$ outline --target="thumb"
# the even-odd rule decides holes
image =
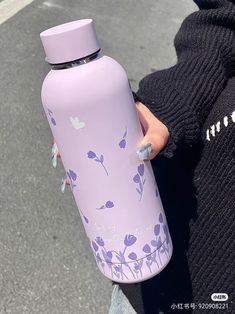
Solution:
[[[158,134],[158,133],[151,131],[147,131],[146,135],[145,135],[140,144],[140,146],[137,152],[138,155],[140,160],[150,160],[156,157],[157,154],[165,147],[166,143],[166,142],[163,137]]]
[[[136,107],[141,125],[145,135],[140,144],[140,146],[137,151],[138,157],[139,155],[140,160],[151,160],[164,148],[168,141],[169,137],[169,132],[167,128],[146,106],[139,102],[138,102]]]

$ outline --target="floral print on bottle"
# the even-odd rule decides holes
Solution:
[[[95,152],[91,151],[90,151],[87,153],[87,157],[90,159],[92,159],[97,162],[101,164],[107,176],[109,175],[107,170],[104,164],[104,156],[102,155],[100,155],[100,157],[97,156]]]
[[[133,176],[133,181],[139,186],[135,188],[137,189],[136,190],[139,195],[140,198],[138,199],[141,201],[143,194],[144,190],[144,186],[146,181],[144,177],[144,173],[145,169],[144,167],[145,167],[143,163],[139,165],[137,169],[137,174],[135,174],[134,178]]]
[[[144,263],[150,272],[148,273],[152,273],[152,267],[155,263],[160,270],[163,265],[162,262],[162,255],[165,254],[167,258],[170,257],[170,251],[171,245],[169,233],[167,225],[161,212],[159,215],[159,223],[154,226],[152,239],[149,243],[145,243],[142,248],[145,258],[144,260],[143,255],[138,256],[134,249],[135,244],[138,244],[138,240],[136,236],[132,234],[125,234],[123,242],[123,250],[119,251],[114,250],[105,246],[105,242],[103,238],[99,236],[92,240],[91,241],[91,247],[96,260],[97,264],[101,265],[104,274],[109,271],[112,278],[124,279],[128,280],[141,278],[143,275],[142,270]],[[165,238],[163,241],[160,234],[164,234]]]

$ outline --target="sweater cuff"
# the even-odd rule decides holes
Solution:
[[[172,87],[172,82],[162,81],[158,80],[154,85],[154,92],[151,88],[151,95],[148,91],[142,84],[137,92],[133,94],[135,101],[139,101],[146,105],[149,109],[160,121],[166,125],[170,133],[170,137],[167,144],[163,150],[161,151],[159,155],[163,155],[168,158],[172,157],[176,148],[178,143],[184,141],[187,145],[191,146],[198,140],[200,132],[199,129],[199,125],[195,115],[192,111],[190,107],[177,90]],[[153,86],[149,81],[147,86]]]

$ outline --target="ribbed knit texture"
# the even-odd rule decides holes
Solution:
[[[175,249],[172,260],[167,269],[159,275],[157,288],[165,284],[165,288],[158,288],[163,301],[159,301],[167,313],[171,312],[169,308],[170,304],[174,302],[191,303],[213,303],[210,298],[213,292],[229,293],[229,309],[220,310],[212,309],[195,309],[192,313],[235,313],[232,302],[234,302],[234,213],[235,201],[234,178],[234,132],[235,86],[235,10],[234,1],[196,0],[200,10],[186,18],[175,38],[175,46],[178,60],[176,65],[168,69],[151,73],[140,81],[139,89],[135,95],[142,102],[162,121],[166,124],[170,132],[170,139],[166,147],[158,157],[152,163],[155,171],[163,203],[166,210]],[[191,280],[193,300],[187,298],[187,287],[182,287],[181,283],[186,275],[180,269],[177,262],[182,256],[182,264],[186,263],[183,257],[184,250],[188,260],[188,266]],[[189,242],[179,246],[185,241],[186,225],[179,226],[182,217],[189,216],[195,206],[194,220],[189,220]],[[177,153],[179,146],[197,153],[182,161],[182,156],[178,164],[174,159]],[[180,172],[186,169],[186,177],[192,175],[193,191],[189,191],[185,178]],[[190,197],[190,192],[195,198],[195,205],[184,200]],[[188,164],[196,155],[194,167],[190,168]],[[171,313],[186,312],[186,310],[175,310]],[[145,313],[158,313],[153,310]],[[178,247],[183,247],[181,252]]]
[[[175,38],[175,45],[178,61],[176,65],[168,69],[152,73],[148,75],[140,81],[139,88],[136,94],[149,108],[161,120],[167,125],[170,131],[171,138],[164,152],[167,156],[171,156],[177,141],[184,139],[187,143],[192,144],[197,141],[200,135],[201,128],[210,110],[211,106],[215,101],[224,88],[227,81],[235,72],[235,7],[233,1],[197,0],[196,2],[201,10],[190,15],[183,23]]]

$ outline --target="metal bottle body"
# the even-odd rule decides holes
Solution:
[[[152,277],[161,271],[169,262],[172,252],[172,244],[160,198],[155,181],[154,175],[149,161],[141,162],[136,153],[139,144],[143,136],[126,73],[119,63],[107,56],[99,56],[90,62],[63,69],[51,70],[45,79],[42,89],[42,102],[65,169],[70,179],[71,187],[94,255],[98,266],[105,276],[115,281],[130,283],[142,281]]]

